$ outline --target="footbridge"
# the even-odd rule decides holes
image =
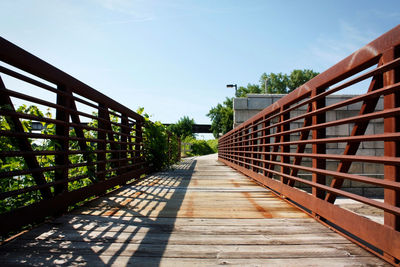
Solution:
[[[219,138],[218,155],[180,159],[180,140],[164,128],[6,40],[0,37],[0,160],[1,164],[0,177],[0,262],[1,266],[16,265],[164,266],[209,265],[288,266],[399,265],[400,254],[400,26],[397,26]],[[382,191],[381,199],[342,189],[345,183],[371,185]],[[364,88],[365,93],[334,103],[327,101],[327,96],[353,87]],[[355,116],[346,112],[348,106],[359,106],[359,114]],[[327,116],[329,110],[340,110],[342,115],[333,119]],[[384,127],[371,131],[370,121],[380,121]],[[377,152],[373,155],[363,155],[360,151],[373,147]],[[47,125],[39,131],[32,131],[33,123]],[[372,176],[369,169],[382,171],[383,176]],[[344,133],[348,129],[346,136],[331,137],[334,132]],[[375,142],[383,143],[383,150],[375,149]],[[384,99],[382,108],[376,109],[379,98]]]

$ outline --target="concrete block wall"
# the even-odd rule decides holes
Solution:
[[[250,94],[245,98],[235,98],[233,102],[234,114],[234,127],[238,126],[245,121],[258,113],[268,106],[285,96],[281,94]],[[383,190],[372,185],[351,181],[346,181],[342,187],[344,190],[366,196],[383,197]],[[383,165],[368,163],[354,162],[350,168],[349,173],[364,175],[371,177],[383,179]],[[326,117],[326,121],[332,121],[346,118],[358,115],[362,104],[360,102],[347,106],[343,107],[327,112]],[[383,156],[383,142],[362,142],[356,155]],[[348,137],[351,133],[354,124],[345,124],[325,129],[327,137]],[[377,119],[370,122],[365,134],[367,135],[383,133],[383,119]],[[327,145],[327,154],[334,154],[339,155],[343,154],[346,143],[333,143]],[[326,105],[331,105],[354,97],[356,95],[334,95],[326,97]],[[293,117],[306,113],[307,106],[303,106],[297,110],[292,111],[290,116]],[[327,170],[336,170],[338,163],[337,161],[327,160]],[[290,129],[295,129],[303,126],[303,121],[295,121],[290,124]],[[306,179],[311,180],[311,174],[299,171],[299,176]],[[311,166],[311,158],[303,158],[302,163],[303,166]],[[379,99],[376,110],[383,110],[383,99]],[[298,133],[291,136],[291,140],[297,140],[301,134]],[[307,145],[305,153],[311,153],[311,145]],[[295,152],[298,146],[291,146],[291,152]],[[308,186],[297,185],[308,191],[310,190]],[[329,176],[327,180],[327,185],[330,184],[331,179]]]

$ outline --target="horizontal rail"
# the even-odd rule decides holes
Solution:
[[[400,25],[367,45],[266,108],[248,120],[221,137],[218,146],[219,160],[236,169],[272,190],[319,220],[330,225],[357,243],[370,250],[391,263],[398,264],[400,257]],[[381,224],[344,209],[334,204],[337,196],[347,198],[382,211],[384,220]],[[385,198],[382,202],[360,194],[346,191],[343,187],[345,180],[372,185],[383,192]],[[332,103],[330,96],[352,86],[365,86],[365,80],[370,83],[365,93]],[[364,149],[375,148],[379,144],[380,150],[371,155],[365,155]],[[350,112],[348,106],[357,104],[361,107],[357,114]],[[374,175],[365,171],[367,167],[383,171]],[[328,116],[336,110],[343,110],[340,117]],[[361,166],[356,172],[351,169],[355,162]],[[305,185],[310,191],[304,191]]]

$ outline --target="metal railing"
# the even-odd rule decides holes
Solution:
[[[400,258],[400,85],[400,25],[359,50],[265,109],[219,139],[219,160],[252,178],[302,209],[320,221],[334,228],[355,242],[392,263],[397,263]],[[335,205],[336,197],[347,198],[382,212],[385,222],[380,223]],[[346,182],[367,184],[378,186],[384,194],[384,200],[381,201],[352,192],[345,191],[340,188]],[[328,103],[326,96],[355,88],[360,88],[368,87],[365,93],[343,101]],[[385,147],[381,152],[373,155],[365,155],[361,149],[372,146],[378,141]],[[367,170],[372,164],[383,171],[385,178],[370,177]],[[368,126],[370,121],[382,121],[381,132],[370,133]],[[345,108],[350,105],[359,105],[360,110],[358,116],[349,115]],[[333,119],[326,116],[327,111],[341,110],[342,117]],[[354,173],[351,168],[359,163],[368,165],[362,173]],[[328,133],[340,132],[343,128],[349,130],[345,136],[327,137]],[[384,103],[380,111],[376,108],[381,96]],[[299,185],[311,187],[309,191],[301,189]],[[303,163],[310,158],[310,165]]]
[[[63,213],[72,205],[91,197],[100,195],[117,186],[138,178],[151,171],[151,163],[147,162],[143,134],[148,124],[142,116],[67,74],[0,37],[0,59],[2,63],[0,67],[0,144],[1,148],[0,155],[1,170],[0,175],[0,236],[24,226],[42,220],[46,217]],[[180,140],[167,131],[166,135],[168,162],[180,160],[179,146]],[[33,122],[39,122],[43,125],[39,133],[31,128]],[[178,142],[178,148],[173,150],[172,142]]]

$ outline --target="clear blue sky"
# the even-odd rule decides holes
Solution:
[[[0,35],[134,110],[141,106],[156,120],[164,122],[175,122],[184,115],[194,118],[197,123],[210,123],[206,115],[210,108],[223,101],[226,96],[233,96],[233,89],[224,87],[228,82],[242,85],[257,83],[262,73],[277,72],[287,73],[296,68],[307,68],[321,72],[351,53],[397,25],[400,21],[400,1],[340,0],[253,1],[249,0],[236,1],[216,0],[161,0],[157,1],[139,0],[24,0],[1,0],[0,5]]]

